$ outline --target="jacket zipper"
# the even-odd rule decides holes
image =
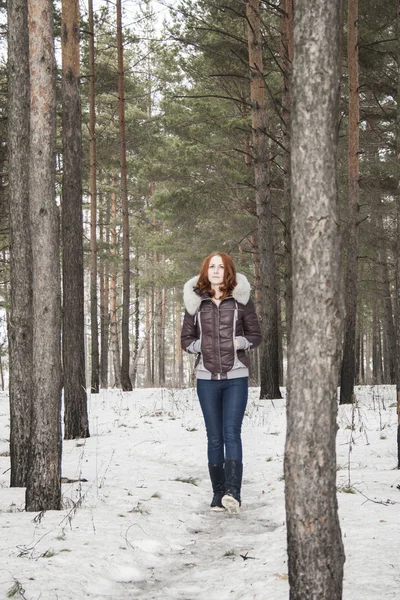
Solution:
[[[222,371],[222,363],[220,351],[220,305],[218,305],[217,308],[217,312],[218,336],[218,352],[220,367],[220,374]]]
[[[218,335],[215,337],[219,340],[216,342],[218,345],[218,353],[220,368],[220,373],[216,374],[218,377],[218,381],[221,377],[222,369],[222,363],[220,351],[220,332],[219,328],[220,322],[220,306],[224,300],[223,299],[219,305],[218,305],[211,300],[213,299],[210,299],[216,307],[217,311],[217,327]],[[233,346],[234,358],[234,362],[235,364],[236,352],[236,351],[234,343],[234,338],[233,336],[232,342]],[[236,328],[235,314],[234,316],[234,320],[235,328]],[[235,309],[235,313],[236,315],[236,311]]]

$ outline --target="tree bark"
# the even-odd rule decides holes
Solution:
[[[160,359],[162,332],[161,296],[161,291],[159,287],[155,285],[154,292],[154,302],[153,306],[154,308],[153,312],[154,318],[154,327],[153,344],[152,368],[154,376],[154,387],[161,387],[160,372]],[[156,271],[156,264],[158,260],[156,251],[154,253],[154,265]]]
[[[99,370],[98,311],[97,306],[98,302],[97,285],[97,175],[96,130],[95,87],[95,55],[94,32],[93,5],[93,0],[89,0],[88,8],[89,16],[89,130],[90,142],[89,146],[90,156],[90,173],[89,177],[90,199],[90,294],[91,328],[91,393],[99,393]]]
[[[160,386],[165,386],[166,381],[165,364],[165,346],[166,324],[167,303],[166,302],[166,290],[164,286],[160,293],[160,300],[161,304],[160,309],[160,313],[161,317],[160,322],[160,328],[161,336],[160,334],[159,357],[159,378]],[[164,252],[161,256],[161,261],[162,269],[164,269],[166,264]],[[166,228],[163,222],[162,228],[162,233],[164,237],[165,235]]]
[[[138,259],[136,259],[135,272],[136,279],[134,289],[135,289],[134,310],[135,322],[134,320],[135,330],[135,334],[133,354],[133,361],[131,375],[131,380],[133,387],[137,387],[137,358],[139,349],[140,329],[140,290],[138,281],[139,277],[139,268]]]
[[[363,334],[359,337],[361,337],[360,342],[360,384],[364,385],[366,383],[365,372],[365,349],[364,336]]]
[[[89,430],[87,406],[84,337],[84,287],[83,264],[83,226],[82,203],[82,158],[81,105],[79,87],[80,68],[79,41],[80,16],[78,0],[62,0],[62,64],[63,78],[62,82],[63,102],[63,156],[62,219],[63,275],[63,334],[62,341],[64,396],[64,439],[84,438],[89,437]]]
[[[397,431],[397,445],[398,467],[400,470],[400,177],[398,181],[396,204],[396,240],[395,247],[396,251],[395,264],[395,283],[396,287],[395,296],[395,316],[396,338],[396,387],[397,409],[398,422]],[[396,149],[397,167],[399,170],[400,160],[400,0],[397,0],[397,17],[396,21],[397,29],[397,101],[396,124]]]
[[[7,159],[8,149],[6,144],[0,147],[0,222],[4,223],[8,221],[9,209],[8,199],[6,194],[5,181],[6,171],[5,166],[7,163]],[[3,249],[3,255],[4,253],[4,247]],[[7,292],[5,289],[5,295]],[[26,153],[25,156],[26,159]]]
[[[348,215],[346,249],[347,253],[347,266],[345,282],[345,306],[346,310],[344,334],[343,355],[341,374],[340,397],[340,404],[352,403],[354,398],[355,364],[355,347],[358,285],[358,229],[359,193],[359,101],[358,78],[358,0],[348,0],[348,77],[349,99],[348,148]]]
[[[32,317],[32,255],[29,214],[29,51],[28,28],[28,9],[27,0],[8,0],[8,76],[9,94],[8,127],[9,195],[10,242],[10,282],[11,294],[8,324],[9,352],[10,449],[11,472],[10,487],[26,487],[27,476],[30,427],[31,422],[33,330]]]
[[[183,387],[183,382],[184,378],[183,373],[183,354],[181,345],[180,341],[181,337],[181,325],[182,321],[180,312],[176,297],[175,296],[174,304],[176,312],[176,349],[177,371],[178,387],[181,388]]]
[[[287,418],[287,433],[284,464],[289,568],[290,600],[339,600],[342,596],[344,554],[337,510],[336,487],[336,453],[335,449],[337,406],[337,386],[339,370],[342,326],[342,302],[340,269],[341,255],[336,173],[340,67],[340,0],[296,0],[294,27],[293,97],[291,162],[292,172],[293,313],[292,335],[289,348]]]
[[[372,371],[371,367],[372,363],[372,336],[371,332],[367,332],[365,339],[365,383],[368,385],[372,384]]]
[[[153,290],[152,292],[147,291],[145,299],[145,326],[146,332],[149,332],[146,338],[146,359],[145,363],[146,367],[146,386],[150,387],[154,382],[152,378],[152,336],[154,331],[154,327],[152,327],[150,332],[150,322],[153,318],[153,312],[150,311],[152,306],[150,293],[153,294]]]
[[[121,387],[121,376],[120,353],[118,329],[117,308],[117,251],[116,251],[118,240],[116,225],[117,211],[117,198],[116,193],[114,190],[111,195],[111,218],[112,222],[111,237],[111,254],[110,285],[110,330],[113,362],[114,382],[115,387]],[[116,181],[113,177],[113,185],[116,186]]]
[[[376,295],[376,291],[373,301],[372,312],[373,310],[372,319],[372,366],[373,384],[378,386],[381,382],[381,371],[380,342],[380,324],[378,310],[378,304]]]
[[[160,325],[160,334],[159,357],[159,384],[161,387],[165,386],[166,379],[165,368],[165,340],[166,318],[166,291],[163,287],[160,292]]]
[[[129,218],[127,184],[126,138],[125,123],[125,106],[124,73],[121,0],[116,0],[117,24],[118,77],[118,100],[119,122],[120,146],[121,176],[122,232],[123,240],[122,244],[123,254],[123,284],[121,337],[122,347],[121,376],[121,385],[123,391],[132,391],[132,385],[129,374],[130,349],[129,338],[130,283],[130,259],[129,236]]]
[[[252,131],[256,201],[258,221],[258,243],[260,259],[261,307],[261,324],[263,339],[260,352],[260,375],[261,383],[260,398],[281,398],[279,386],[278,324],[278,315],[276,273],[274,250],[273,219],[269,183],[269,163],[267,139],[265,133],[265,87],[263,75],[262,45],[260,23],[260,0],[246,0],[246,11],[250,76],[250,90],[252,109]]]
[[[109,334],[109,284],[108,257],[105,250],[103,251],[101,257],[99,284],[100,300],[100,338],[101,342],[100,361],[100,382],[103,389],[108,388],[108,368]],[[100,242],[103,246],[104,242],[107,249],[109,245],[109,218],[110,216],[109,203],[107,203],[107,216],[104,220],[104,209],[101,213],[100,228]]]
[[[393,314],[393,309],[391,292],[390,287],[387,253],[385,248],[381,247],[379,252],[380,254],[380,258],[382,278],[382,285],[385,331],[385,371],[386,375],[384,383],[395,384],[396,380],[395,374],[396,364],[396,335]],[[383,231],[383,224],[381,218],[381,226]]]
[[[5,392],[4,391],[5,387],[4,374],[3,363],[2,358],[0,353],[0,375],[1,387],[1,391]],[[16,487],[15,485],[14,487]]]
[[[151,350],[150,361],[150,384],[153,388],[156,384],[156,362],[155,358],[156,346],[156,324],[157,316],[155,307],[156,305],[156,291],[154,281],[151,289],[150,308],[150,316],[152,323],[154,320],[154,325],[151,329],[151,342],[150,346]]]
[[[356,385],[360,385],[360,381],[361,375],[360,376],[361,368],[361,337],[360,326],[358,323],[358,326],[356,336],[356,343],[355,347],[356,351],[356,357],[355,378],[355,383]]]
[[[51,0],[28,0],[28,21],[30,56],[30,169],[29,182],[33,269],[33,406],[26,494],[26,511],[57,510],[61,508],[61,428],[60,424],[61,392],[61,350],[60,346],[61,320],[59,248],[59,217],[55,199],[55,156],[56,110],[54,46],[53,39],[53,10]]]
[[[286,328],[287,346],[290,342],[290,338],[293,308],[292,287],[292,263],[291,240],[291,176],[290,165],[291,111],[291,87],[293,52],[293,0],[282,0],[281,28],[283,77],[282,88],[282,117],[284,125],[283,130],[283,144],[286,150],[283,154],[282,160],[283,172],[285,222],[284,231],[285,253],[285,286]]]

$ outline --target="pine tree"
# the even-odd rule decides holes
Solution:
[[[98,333],[98,313],[97,306],[98,302],[97,285],[97,175],[97,152],[96,129],[96,111],[95,88],[96,77],[95,72],[95,36],[93,6],[92,0],[89,0],[89,124],[90,146],[90,179],[89,183],[90,195],[90,291],[91,355],[91,389],[92,393],[99,393],[99,356]]]
[[[10,486],[15,487],[26,486],[31,418],[32,388],[33,335],[32,308],[32,256],[29,211],[29,49],[28,30],[28,6],[26,0],[12,0],[8,5],[8,54],[9,106],[8,123],[10,246],[10,270],[11,298],[8,325],[9,358],[10,366],[9,386],[10,406],[10,447],[11,469]]]
[[[262,52],[260,0],[247,0],[246,9],[249,55],[253,150],[254,158],[254,173],[256,202],[258,221],[258,245],[260,265],[261,310],[261,324],[263,339],[261,347],[260,370],[261,387],[260,392],[260,398],[280,398],[278,352],[278,311],[276,281],[276,268],[274,250],[275,241],[269,177],[269,160],[267,139],[265,133],[265,111],[264,82]]]
[[[32,416],[26,494],[26,511],[57,510],[61,508],[61,431],[60,422],[61,400],[61,322],[59,248],[59,215],[55,200],[55,119],[56,115],[54,43],[53,38],[53,8],[51,3],[40,0],[28,0],[28,22],[30,57],[30,160],[29,181],[30,213],[33,263],[33,381]]]
[[[294,35],[292,140],[291,158],[292,172],[293,318],[289,355],[287,419],[287,434],[285,452],[285,480],[290,596],[292,600],[310,599],[341,600],[344,556],[337,510],[335,441],[336,435],[337,393],[342,325],[342,305],[340,271],[340,243],[337,192],[337,156],[340,61],[340,0],[296,0]]]
[[[340,393],[340,403],[353,403],[356,359],[355,350],[357,302],[358,278],[358,237],[359,191],[359,112],[358,57],[358,0],[349,0],[348,5],[348,67],[349,89],[349,115],[348,136],[349,140],[348,155],[348,191],[349,195],[348,208],[347,234],[346,238],[347,262],[345,290],[346,319],[344,331],[344,341]]]
[[[79,87],[79,5],[77,1],[73,2],[62,2],[62,59],[63,81],[62,89],[63,105],[63,173],[61,222],[62,226],[63,270],[63,331],[62,344],[63,366],[65,439],[73,439],[79,437],[89,437],[89,429],[87,409],[84,339],[84,292],[83,267],[82,165],[81,105]]]

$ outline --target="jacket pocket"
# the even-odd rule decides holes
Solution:
[[[247,356],[244,350],[238,350],[237,352],[237,356],[240,362],[246,367],[250,366],[249,365],[248,357]]]

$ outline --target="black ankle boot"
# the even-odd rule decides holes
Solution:
[[[240,495],[241,489],[243,470],[243,465],[241,461],[231,460],[227,460],[225,463],[225,494],[222,498],[222,505],[227,509],[230,514],[238,514],[241,504],[241,499]]]
[[[222,504],[221,500],[225,493],[225,476],[224,467],[223,463],[219,464],[210,464],[208,465],[210,477],[212,483],[212,487],[214,495],[211,504],[211,510],[217,511],[221,511],[225,510]]]

